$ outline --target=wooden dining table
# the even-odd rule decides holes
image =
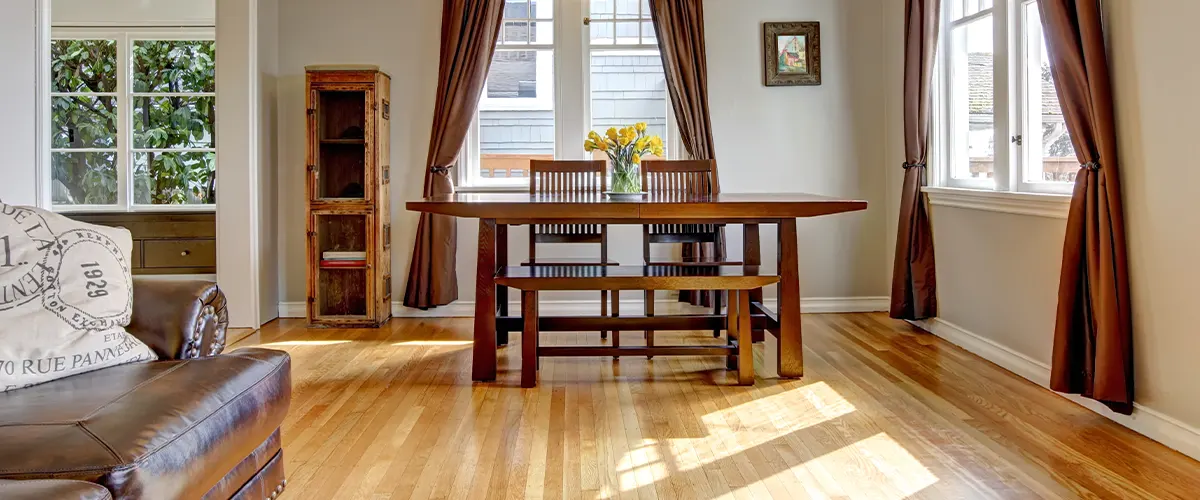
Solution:
[[[495,280],[499,267],[508,265],[507,226],[538,224],[739,224],[743,226],[743,265],[761,265],[760,225],[778,225],[778,275],[777,314],[763,306],[761,289],[752,295],[752,328],[769,332],[777,338],[777,374],[783,378],[800,378],[803,370],[797,218],[815,217],[867,209],[866,201],[799,193],[743,193],[655,195],[629,200],[611,199],[599,193],[551,194],[507,193],[458,193],[406,202],[407,210],[479,220],[472,374],[473,381],[494,381],[497,373],[497,336],[522,329],[522,318],[508,315],[507,290],[497,288]],[[724,330],[725,317],[714,313],[664,316],[624,315],[617,317],[575,316],[542,317],[539,321],[539,331],[644,330]]]

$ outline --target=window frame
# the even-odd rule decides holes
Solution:
[[[553,50],[553,61],[550,83],[553,87],[553,105],[555,132],[554,158],[578,160],[591,158],[582,148],[582,139],[592,127],[591,58],[594,51],[629,52],[650,50],[659,51],[656,38],[653,43],[592,45],[590,23],[613,21],[591,19],[591,2],[587,0],[578,3],[565,0],[554,0],[553,19],[531,17],[530,21],[553,21],[553,44],[498,44],[496,49],[535,50]],[[508,191],[527,191],[530,186],[528,177],[507,178],[484,178],[479,176],[481,166],[479,116],[478,110],[472,121],[455,167],[456,190],[467,192]],[[541,98],[487,98],[485,85],[479,107],[479,111],[549,109],[535,107],[541,105]],[[683,148],[677,133],[678,128],[669,94],[665,100],[666,126],[664,141],[667,145],[668,157],[678,157]],[[647,11],[642,18],[614,20],[618,22],[639,22],[639,40],[643,40],[640,22],[650,22],[650,15]],[[581,99],[568,98],[564,89],[580,89]],[[572,137],[580,137],[579,147],[564,147],[565,141]],[[582,71],[572,71],[573,63],[581,63]],[[580,51],[573,50],[577,44],[581,45]],[[494,101],[506,101],[507,106]],[[542,89],[539,77],[539,96]],[[645,7],[639,1],[639,8]],[[568,60],[577,57],[578,61]]]
[[[1040,140],[1031,143],[1024,138],[1031,137],[1031,99],[1041,99],[1040,85],[1036,90],[1029,87],[1029,53],[1027,30],[1030,24],[1025,15],[1025,7],[1038,0],[994,0],[992,7],[951,20],[954,11],[951,2],[962,0],[950,0],[943,3],[941,29],[934,72],[933,96],[934,116],[930,165],[933,175],[931,192],[944,192],[946,189],[1028,194],[1069,195],[1075,184],[1035,181],[1029,177],[1036,153],[1040,162],[1041,150],[1034,151],[1033,145],[1040,145]],[[992,179],[954,178],[955,158],[953,152],[952,108],[949,104],[951,93],[951,66],[955,41],[953,35],[954,29],[980,20],[992,16],[993,44],[993,116],[995,149]]]
[[[116,41],[116,91],[103,93],[72,93],[54,92],[48,80],[45,90],[51,104],[55,97],[74,95],[115,95],[117,114],[116,148],[86,148],[82,149],[56,148],[47,142],[47,167],[51,164],[49,159],[56,153],[67,152],[116,151],[117,204],[85,204],[65,205],[55,204],[52,197],[46,201],[53,211],[63,213],[90,212],[210,212],[216,209],[216,204],[134,204],[134,154],[145,152],[216,152],[216,148],[173,148],[169,149],[135,148],[133,142],[133,110],[135,98],[160,96],[215,97],[217,92],[187,92],[183,93],[133,92],[131,83],[133,75],[132,49],[134,42],[146,40],[163,41],[216,40],[215,29],[205,27],[165,28],[144,28],[138,27],[109,28],[52,27],[49,40],[79,40],[102,39]],[[53,185],[53,168],[47,168],[45,174],[48,185]],[[48,109],[46,128],[53,126]]]

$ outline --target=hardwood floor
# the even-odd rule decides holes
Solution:
[[[861,499],[942,498],[1200,498],[1200,464],[924,332],[880,314],[804,315],[805,377],[797,381],[758,380],[755,387],[736,387],[736,373],[725,371],[723,358],[545,358],[538,388],[520,389],[519,340],[501,350],[498,382],[471,383],[471,319],[397,319],[379,330],[305,329],[301,320],[276,321],[233,348],[261,344],[293,354],[293,401],[283,432],[289,498],[700,498],[850,498]],[[593,333],[543,334],[543,345],[597,343],[600,335]],[[722,343],[708,332],[658,333],[663,342]],[[624,332],[622,345],[636,345],[641,332]]]

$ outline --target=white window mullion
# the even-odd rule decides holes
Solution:
[[[118,113],[117,122],[117,169],[118,205],[127,210],[133,206],[133,160],[131,156],[132,144],[132,123],[133,105],[130,96],[131,89],[132,65],[131,40],[128,33],[122,33],[118,39],[116,50],[117,64],[117,109]]]
[[[590,51],[587,40],[588,28],[582,21],[586,14],[586,2],[572,2],[558,1],[556,5],[556,18],[562,20],[556,23],[555,44],[556,92],[555,118],[556,124],[556,158],[569,159],[588,159],[582,145],[587,133],[587,126],[590,122],[590,107],[587,102],[590,91],[589,69]]]
[[[1024,34],[1029,27],[1023,15],[1025,0],[1012,0],[1010,36],[1012,55],[1013,86],[1011,90],[1014,97],[1012,135],[1021,137],[1021,145],[1014,145],[1011,191],[1026,191],[1029,184],[1028,172],[1032,158],[1029,152],[1039,150],[1041,134],[1033,134],[1031,118],[1028,112],[1033,99],[1040,99],[1040,93],[1033,93],[1040,88],[1030,85],[1028,66],[1030,53],[1027,46]]]
[[[1013,140],[1017,134],[1013,118],[1017,107],[1013,92],[1015,80],[1010,77],[1016,58],[1012,57],[1009,13],[1012,0],[996,1],[993,8],[994,16],[993,34],[994,60],[993,88],[995,135],[995,178],[994,189],[1001,191],[1014,191],[1018,185],[1019,148]]]

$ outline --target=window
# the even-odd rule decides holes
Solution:
[[[159,33],[140,31],[93,32],[56,29],[51,44],[51,165],[52,199],[56,208],[66,210],[135,210],[141,208],[210,208],[215,202],[215,84],[214,71],[215,45],[211,31]]]
[[[555,157],[556,132],[554,50],[554,0],[506,1],[503,25],[493,58],[472,137],[478,149],[464,185],[520,185],[528,182],[528,164],[530,159],[551,159]]]
[[[989,0],[948,0],[944,5],[942,44],[939,61],[935,158],[940,184],[948,187],[1053,193],[1069,191],[1079,167],[1059,105],[1050,69],[1036,0],[997,1]]]
[[[592,0],[590,27],[590,93],[591,129],[603,132],[610,127],[622,127],[641,122],[647,123],[649,134],[667,137],[669,103],[664,72],[647,0]],[[595,151],[595,159],[607,159],[603,152]]]
[[[574,3],[549,0],[508,0],[505,5],[503,25],[481,99],[479,112],[470,132],[459,165],[459,185],[466,187],[527,187],[530,159],[586,159],[582,144],[588,130],[625,126],[646,121],[650,132],[668,139],[669,107],[665,78],[647,2],[643,0],[594,0],[583,6],[583,19],[559,22],[563,12],[580,12]],[[557,67],[579,68],[583,71],[558,71]],[[568,90],[562,96],[556,95],[559,89]],[[580,51],[578,40],[585,40]]]

